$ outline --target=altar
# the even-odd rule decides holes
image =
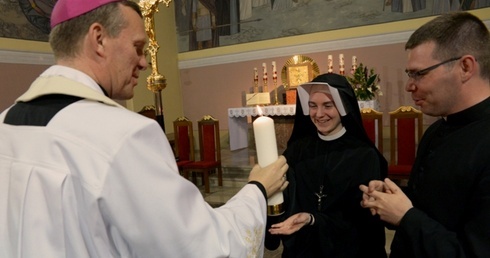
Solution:
[[[228,111],[230,150],[236,150],[248,147],[249,141],[249,126],[253,119],[255,117],[259,116],[259,112],[256,107],[240,107],[238,108],[229,108]],[[260,107],[262,111],[262,115],[271,117],[275,120],[276,138],[279,149],[284,149],[291,132],[294,120],[296,106],[294,104],[290,105],[272,105]]]

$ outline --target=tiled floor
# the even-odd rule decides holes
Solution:
[[[223,176],[224,186],[220,187],[212,184],[211,187],[210,193],[204,193],[204,186],[199,186],[206,201],[213,205],[220,205],[224,203],[237,193],[241,187],[246,184],[249,171],[256,162],[256,156],[254,151],[249,149],[244,149],[236,151],[222,150],[222,154]],[[281,257],[282,248],[280,246],[278,249],[273,251],[265,250],[264,254],[264,258],[277,258]],[[394,231],[390,230],[386,230],[386,248],[389,252],[389,247],[393,238]],[[234,177],[232,178],[226,178],[228,177]]]

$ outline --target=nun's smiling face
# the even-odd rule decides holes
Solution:
[[[340,131],[342,127],[340,115],[334,103],[331,95],[324,92],[315,92],[310,94],[309,103],[309,114],[312,121],[315,125],[318,131],[323,135],[328,135],[336,133]]]

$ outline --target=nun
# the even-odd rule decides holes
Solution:
[[[388,163],[368,137],[362,125],[361,115],[353,89],[344,76],[329,73],[318,76],[311,82],[297,86],[297,97],[296,114],[293,131],[284,154],[287,159],[289,167],[287,174],[289,185],[284,192],[284,201],[285,211],[282,215],[268,217],[268,231],[266,237],[266,249],[276,250],[282,241],[283,249],[282,257],[386,257],[384,224],[367,209],[363,209],[360,205],[362,194],[359,188],[359,184],[365,184],[374,179],[382,179],[386,177]]]

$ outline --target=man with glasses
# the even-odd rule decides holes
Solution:
[[[391,257],[490,257],[490,150],[490,50],[490,37],[488,29],[481,20],[469,13],[459,12],[440,16],[424,25],[413,33],[405,47],[408,53],[406,90],[410,93],[415,103],[426,115],[442,117],[427,129],[418,148],[417,157],[414,163],[408,186],[405,193],[389,179],[382,181],[371,181],[368,186],[360,185],[363,192],[362,206],[371,210],[372,214],[378,214],[381,219],[395,226],[396,232],[391,247]]]

